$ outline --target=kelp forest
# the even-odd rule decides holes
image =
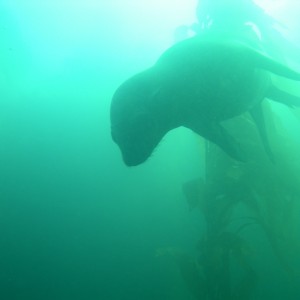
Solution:
[[[195,244],[195,253],[188,253],[181,249],[170,248],[158,249],[158,256],[165,255],[173,257],[184,282],[195,299],[218,300],[235,300],[264,299],[259,292],[268,274],[268,259],[279,266],[280,274],[290,285],[291,289],[299,284],[300,274],[300,237],[299,233],[300,219],[300,166],[299,151],[300,109],[265,100],[262,105],[266,130],[272,152],[272,157],[266,153],[253,120],[248,113],[224,122],[224,126],[241,144],[248,158],[247,162],[239,162],[231,158],[211,142],[199,138],[199,146],[205,151],[205,177],[195,179],[185,183],[182,187],[189,209],[205,223],[204,229],[199,232],[199,237]],[[297,46],[290,44],[273,26],[276,21],[266,14],[260,8],[250,1],[203,1],[198,4],[198,15],[199,23],[194,25],[198,33],[204,31],[212,34],[233,36],[245,40],[285,64],[290,64],[297,69],[297,62],[293,60]],[[273,76],[276,83],[285,89],[299,96],[299,84]],[[252,23],[250,31],[244,23]],[[260,36],[254,40],[251,34]]]

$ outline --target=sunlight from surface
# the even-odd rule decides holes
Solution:
[[[14,25],[20,33],[33,60],[40,65],[45,64],[47,68],[53,68],[60,65],[65,58],[86,53],[86,57],[98,56],[108,49],[110,53],[123,51],[133,55],[136,50],[140,53],[153,53],[153,57],[157,57],[160,52],[174,42],[174,32],[179,25],[189,25],[195,22],[195,8],[198,0],[167,0],[163,1],[153,0],[142,1],[138,0],[125,1],[121,0],[68,0],[64,1],[58,0],[46,0],[42,1],[34,0],[23,1],[19,0],[14,1],[4,0],[3,5],[14,20]]]
[[[276,14],[286,6],[288,1],[286,0],[254,0],[254,2],[263,8],[267,13],[271,14],[271,15],[275,13]]]

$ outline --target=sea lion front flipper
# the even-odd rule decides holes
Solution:
[[[300,105],[300,97],[293,95],[276,87],[273,85],[272,84],[268,90],[266,97],[271,100],[284,104],[290,107],[294,107],[295,106],[299,107]]]
[[[287,78],[293,80],[300,81],[300,73],[281,63],[276,61],[270,57],[269,57],[258,51],[251,49],[247,49],[249,50],[244,52],[247,53],[248,57],[251,58],[254,64],[257,67],[268,71],[279,76]]]
[[[217,145],[225,152],[230,156],[235,159],[239,161],[244,162],[247,160],[246,155],[241,148],[239,144],[226,130],[223,126],[217,123],[201,124],[201,126],[198,122],[194,122],[186,126],[204,138],[212,142]]]
[[[260,136],[262,141],[263,146],[269,158],[273,163],[275,162],[273,153],[270,146],[269,141],[267,134],[265,121],[262,106],[260,102],[259,104],[255,105],[250,111],[250,113],[256,125]]]

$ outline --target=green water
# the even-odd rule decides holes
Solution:
[[[185,153],[196,156],[196,151],[185,145],[169,154],[170,147],[168,142],[161,146],[161,157],[138,169],[124,168],[119,151],[110,139],[109,111],[110,100],[115,88],[129,75],[153,61],[172,39],[171,30],[165,30],[156,45],[154,35],[150,44],[144,36],[140,42],[138,33],[134,34],[140,25],[131,20],[131,9],[121,2],[81,1],[2,1],[0,5],[1,58],[0,167],[0,298],[6,300],[49,299],[166,299],[170,296],[168,275],[173,273],[165,269],[155,257],[156,248],[171,244],[191,244],[191,236],[195,235],[194,223],[190,221],[186,206],[181,194],[180,183],[183,177],[192,176],[197,172],[195,167],[186,162]],[[179,162],[173,167],[172,162],[178,158]],[[193,138],[182,136],[183,141]],[[151,27],[151,19],[145,26]]]
[[[105,0],[101,1],[43,0],[3,0],[0,4],[0,94],[0,300],[66,300],[70,299],[103,300],[169,300],[194,299],[171,258],[157,257],[157,249],[172,247],[195,253],[196,243],[203,228],[203,219],[198,212],[190,212],[181,188],[184,182],[204,175],[203,149],[198,138],[188,130],[181,128],[169,134],[149,161],[136,168],[124,167],[119,150],[110,138],[109,108],[112,95],[121,82],[136,72],[151,65],[164,50],[172,44],[176,27],[195,22],[196,1],[166,1],[165,5],[157,1]],[[257,299],[275,298],[296,299],[297,291],[290,285],[273,255],[268,255],[268,245],[263,237],[257,236],[263,247],[257,260],[263,271],[270,270],[259,289]]]

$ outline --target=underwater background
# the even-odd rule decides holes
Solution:
[[[116,88],[129,76],[152,65],[163,51],[174,43],[176,27],[195,23],[197,1],[177,0],[170,1],[106,0],[42,0],[3,0],[0,4],[0,30],[1,34],[0,53],[0,240],[0,299],[11,300],[41,299],[136,300],[195,299],[171,257],[160,254],[162,249],[180,249],[193,254],[205,223],[199,211],[190,211],[182,189],[184,183],[198,177],[204,177],[205,167],[203,141],[187,129],[180,128],[167,135],[153,156],[145,164],[132,168],[124,166],[119,149],[111,140],[109,113],[111,98]],[[253,251],[254,263],[260,269],[259,286],[253,299],[299,299],[299,273],[293,281],[283,271],[270,246],[259,229],[254,229],[252,239],[261,246]],[[289,35],[294,42],[300,44],[300,23],[297,18],[300,7],[297,1],[259,1],[262,5],[290,28]],[[299,137],[299,124],[294,118],[283,122],[295,140]],[[299,257],[293,261],[299,271]],[[297,157],[296,149],[290,157]]]

